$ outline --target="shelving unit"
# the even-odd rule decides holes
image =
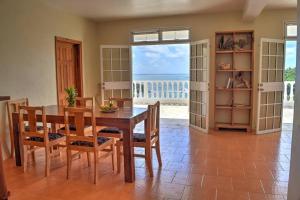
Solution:
[[[231,32],[216,32],[215,37],[215,93],[214,105],[215,119],[215,128],[220,130],[227,129],[236,129],[240,130],[242,129],[249,132],[251,130],[253,106],[252,98],[253,92],[253,88],[254,50],[254,31],[233,31]]]

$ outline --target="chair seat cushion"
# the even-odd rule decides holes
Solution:
[[[134,142],[146,142],[146,135],[142,133],[135,133],[134,132],[133,137]],[[151,139],[155,137],[155,135],[153,135],[152,134]],[[123,141],[123,138],[121,138],[120,141]]]
[[[51,141],[64,137],[64,135],[59,133],[48,133],[49,141]],[[44,138],[40,137],[28,137],[27,140],[38,142],[44,142]]]
[[[42,131],[43,130],[43,126],[38,126],[36,127],[37,131]],[[29,126],[25,126],[25,131],[30,131],[30,127]]]
[[[74,125],[69,125],[69,130],[72,131],[76,131],[76,126]],[[58,130],[60,130],[64,131],[65,129],[65,127],[63,127]],[[92,127],[88,125],[83,128],[87,128]]]
[[[80,141],[75,141],[71,143],[71,145],[82,146],[92,147],[94,146],[93,143],[94,142]],[[98,144],[99,145],[103,144],[109,140],[109,138],[101,137],[99,137],[97,138]]]
[[[98,132],[101,133],[114,133],[119,134],[123,132],[119,129],[115,127],[107,127],[102,129]]]

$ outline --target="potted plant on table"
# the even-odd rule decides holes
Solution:
[[[70,88],[65,88],[65,92],[67,93],[66,101],[67,100],[69,108],[70,107],[74,107],[76,104],[76,98],[78,94],[76,88],[72,87],[68,87]]]

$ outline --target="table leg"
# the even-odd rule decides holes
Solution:
[[[124,170],[125,182],[129,182],[131,183],[135,181],[135,165],[134,158],[133,153],[134,155],[133,140],[133,127],[131,123],[130,122],[128,128],[123,130],[123,145],[124,163]]]
[[[2,147],[0,142],[0,199],[7,199],[8,197],[8,192],[5,178],[3,166],[2,153]]]
[[[21,154],[20,145],[20,141],[19,128],[19,124],[18,117],[17,117],[13,115],[13,124],[14,140],[15,154],[15,158],[16,166],[22,166]]]

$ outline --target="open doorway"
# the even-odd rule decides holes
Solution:
[[[283,125],[283,130],[291,132],[292,130],[293,119],[294,113],[294,95],[295,89],[296,67],[296,62],[297,40],[297,25],[294,23],[287,23],[285,27],[286,38],[285,43],[285,63],[284,82],[283,113],[283,117],[282,121]]]
[[[179,44],[166,44],[144,45],[132,46],[132,75],[133,86],[132,90],[134,102],[134,105],[138,107],[144,107],[157,101],[161,101],[161,116],[162,120],[166,121],[168,125],[188,125],[189,121],[189,73],[190,51],[190,43],[181,43]]]

